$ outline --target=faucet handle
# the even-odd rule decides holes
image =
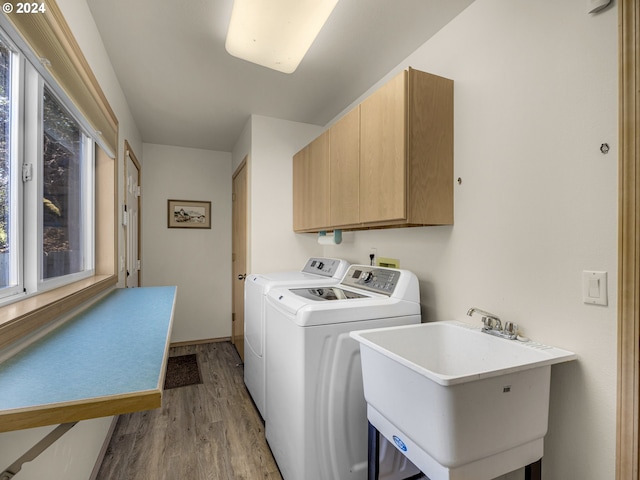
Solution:
[[[518,333],[518,325],[512,322],[508,321],[505,324],[504,329],[504,333],[508,335],[509,335],[510,338],[514,338],[517,337]]]
[[[496,326],[496,319],[499,323],[499,320],[494,317],[490,316],[482,316],[481,320],[482,320],[485,329],[488,330],[493,330]]]

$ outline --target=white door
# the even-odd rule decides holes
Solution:
[[[126,212],[125,216],[126,220],[125,226],[126,246],[126,287],[139,287],[140,277],[140,244],[139,239],[140,211],[140,166],[135,156],[126,142],[125,148],[126,156],[125,176],[126,174],[126,191],[125,206]]]

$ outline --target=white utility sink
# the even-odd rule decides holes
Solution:
[[[575,353],[537,343],[503,339],[484,333],[478,328],[459,322],[435,322],[424,324],[350,332],[351,337],[360,342],[364,390],[369,421],[432,480],[489,480],[539,460],[543,455],[543,438],[547,431],[551,365],[575,359]]]

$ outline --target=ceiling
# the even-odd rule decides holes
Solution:
[[[284,74],[232,57],[223,46],[234,0],[87,0],[137,126],[144,142],[231,152],[251,113],[299,122],[325,125],[469,5],[474,0],[341,0],[294,74]]]

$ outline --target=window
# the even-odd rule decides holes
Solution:
[[[13,53],[0,37],[0,292],[14,293],[18,283],[17,276],[17,252],[15,246],[16,225],[14,212],[15,212],[15,177],[11,161],[12,157],[13,143],[11,138],[12,130],[12,101],[14,96],[12,92],[12,73]]]
[[[43,207],[42,220],[42,279],[48,279],[81,272],[92,265],[87,264],[85,254],[89,249],[85,242],[85,211],[90,209],[92,203],[82,194],[90,187],[84,173],[89,169],[91,159],[87,151],[91,147],[89,139],[81,130],[79,125],[45,86],[43,98],[43,124],[42,201]]]
[[[12,232],[10,220],[11,200],[10,177],[11,173],[10,166],[9,144],[10,130],[10,103],[11,99],[10,90],[11,61],[9,49],[0,40],[0,289],[11,285],[11,263],[8,259],[10,254],[10,243],[9,239]]]
[[[94,228],[94,143],[73,105],[50,80],[45,78],[6,38],[0,38],[0,279],[0,303],[60,286],[93,274]]]
[[[35,15],[8,13],[0,16],[0,129],[0,233],[0,305],[0,348],[9,345],[117,284],[117,243],[118,239],[116,189],[117,182],[118,120],[55,0],[43,0],[43,11]],[[64,153],[67,164],[61,173],[55,162],[47,162],[44,150],[45,134],[58,158]],[[54,170],[65,181],[64,192],[45,189],[45,180]],[[44,115],[45,107],[62,115],[52,127],[45,127]],[[68,123],[67,133],[73,132],[74,142],[64,136],[65,129],[55,127],[57,122]],[[60,211],[63,202],[74,206]],[[45,199],[52,203],[45,208]]]

